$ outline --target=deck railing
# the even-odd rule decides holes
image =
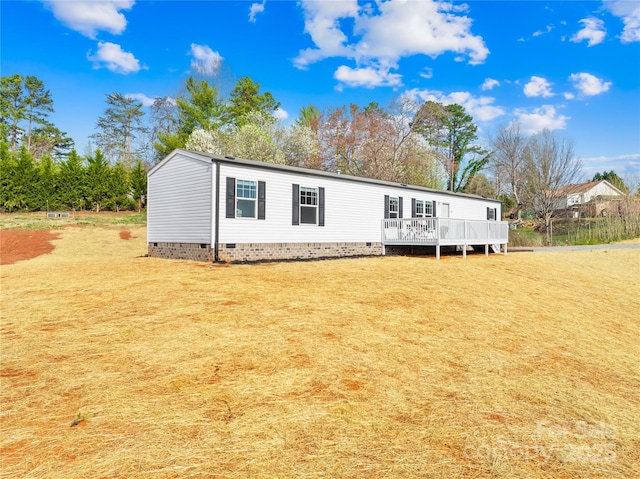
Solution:
[[[485,220],[468,220],[445,218],[416,218],[406,219],[382,219],[382,244],[387,245],[432,245],[436,246],[447,245],[497,245],[506,245],[508,241],[508,222]]]

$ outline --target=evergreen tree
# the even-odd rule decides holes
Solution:
[[[122,163],[118,162],[110,169],[108,185],[109,187],[109,193],[108,204],[111,208],[113,210],[117,212],[124,208],[129,201],[128,197],[129,189],[129,173]]]
[[[65,161],[60,164],[59,179],[59,194],[61,203],[66,207],[70,208],[75,211],[83,208],[85,204],[86,172],[83,159],[73,149]]]
[[[486,151],[477,145],[472,145],[473,141],[477,140],[477,126],[473,123],[473,119],[462,106],[457,104],[445,105],[436,102],[428,101],[420,107],[413,120],[412,127],[424,137],[428,144],[432,146],[438,153],[442,162],[448,173],[449,179],[447,189],[451,191],[464,191],[472,178],[482,170],[487,163],[489,158]],[[472,155],[465,167],[461,171],[461,166],[468,154]]]
[[[35,205],[37,209],[46,211],[57,210],[61,208],[62,204],[60,200],[59,189],[59,174],[57,166],[49,155],[42,157],[38,166],[38,174],[39,180],[37,189],[38,193]]]
[[[119,93],[107,94],[107,107],[104,115],[98,119],[96,126],[97,132],[90,137],[95,139],[98,146],[108,158],[115,162],[122,161],[128,170],[133,163],[134,151],[134,140],[147,131],[142,122],[142,117],[146,114],[142,110],[143,105],[140,101],[125,96]]]
[[[131,171],[130,180],[130,189],[133,199],[137,201],[137,211],[141,212],[147,193],[147,173],[141,161],[139,159]]]
[[[11,161],[8,166],[8,185],[7,197],[3,206],[6,210],[10,211],[23,210],[27,211],[35,208],[36,204],[36,198],[38,194],[38,172],[34,158],[31,156],[24,145],[14,157],[14,161]]]
[[[208,131],[216,131],[223,126],[225,107],[224,103],[220,98],[218,89],[205,80],[198,80],[190,76],[185,83],[187,94],[180,96],[176,99],[177,109],[177,128],[173,131],[158,131],[157,136],[158,140],[154,145],[160,159],[165,156],[176,148],[184,148],[189,137],[194,130],[201,129]]]
[[[267,92],[259,95],[260,84],[252,81],[250,77],[244,77],[239,79],[231,94],[230,105],[227,109],[225,117],[227,124],[233,124],[237,127],[241,127],[251,120],[251,115],[257,113],[271,117],[275,120],[274,113],[280,107],[280,103],[275,101],[271,93]]]
[[[620,190],[625,194],[629,194],[629,189],[626,185],[621,177],[616,174],[614,170],[608,172],[605,170],[602,174],[598,172],[594,176],[592,181],[598,181],[605,180]]]
[[[9,148],[9,144],[5,141],[0,141],[0,208],[5,208],[10,196],[11,190],[11,172],[13,160],[13,154]]]
[[[23,77],[17,74],[9,76],[3,76],[0,80],[0,141],[9,141],[12,151],[17,151],[20,139],[24,130],[20,127],[20,123],[26,118],[27,107],[22,87]]]
[[[41,158],[47,155],[51,156],[56,159],[60,159],[66,157],[74,147],[74,141],[68,137],[66,133],[61,131],[53,125],[48,123],[33,130],[31,136],[31,145],[30,150],[35,158]]]
[[[104,204],[109,199],[109,184],[110,170],[108,162],[99,147],[94,154],[87,157],[86,182],[86,197],[88,204],[95,208],[95,212],[100,212]]]
[[[45,89],[43,82],[34,76],[27,76],[24,81],[26,93],[25,101],[26,109],[25,117],[28,123],[27,134],[27,148],[31,153],[33,125],[38,124],[45,126],[52,126],[46,119],[49,114],[53,112],[53,101],[51,97],[50,91]]]

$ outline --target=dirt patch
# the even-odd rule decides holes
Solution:
[[[55,246],[50,241],[58,239],[60,234],[49,231],[16,231],[6,230],[0,232],[0,265],[11,264],[20,261],[34,258],[41,255],[49,253],[54,250]]]
[[[127,230],[122,230],[124,231],[120,231],[119,234],[120,239],[124,240],[128,240],[132,238],[131,233],[131,232]]]

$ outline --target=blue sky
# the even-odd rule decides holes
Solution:
[[[624,175],[640,175],[640,1],[502,1],[436,2],[430,0],[361,2],[355,0],[293,1],[69,1],[1,1],[1,75],[36,75],[52,93],[56,111],[51,120],[74,139],[81,154],[105,106],[105,95],[112,92],[134,95],[147,103],[157,96],[177,96],[187,76],[216,73],[222,87],[230,88],[238,77],[249,76],[280,102],[283,121],[293,121],[302,107],[312,104],[322,109],[354,103],[363,106],[374,100],[383,106],[404,94],[420,101],[430,100],[461,104],[473,116],[483,141],[501,126],[517,121],[526,134],[548,128],[574,140],[577,155],[583,160],[585,178],[605,169]]]

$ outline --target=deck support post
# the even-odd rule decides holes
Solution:
[[[467,245],[465,244],[462,246],[463,250],[463,258],[466,259],[467,253]]]
[[[503,248],[504,254],[506,257],[507,253],[507,243],[504,243]]]
[[[489,244],[487,244],[489,243],[485,244],[485,256],[488,256],[489,254]]]
[[[436,245],[436,259],[439,260],[440,258],[440,246],[438,242]]]

